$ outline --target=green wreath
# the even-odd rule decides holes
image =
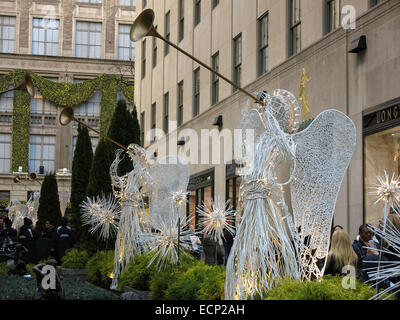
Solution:
[[[87,101],[99,90],[101,90],[100,113],[100,132],[104,134],[107,132],[114,110],[116,106],[117,87],[119,87],[128,101],[134,103],[134,86],[118,76],[102,74],[92,79],[79,83],[61,83],[52,81],[44,78],[29,70],[14,70],[7,74],[0,75],[0,92],[4,91],[11,86],[17,87],[24,81],[26,72],[30,75],[35,86],[42,96],[59,107],[75,106]],[[18,171],[18,167],[22,165],[24,173],[28,171],[29,155],[29,148],[30,106],[31,98],[27,92],[22,90],[14,90],[12,130],[12,143],[11,166],[12,171]]]

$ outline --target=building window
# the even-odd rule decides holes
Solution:
[[[198,67],[193,73],[193,117],[197,116],[199,114],[200,108],[200,68]]]
[[[55,126],[56,124],[57,106],[43,97],[36,87],[34,89],[35,94],[32,100],[31,98],[31,105],[30,110],[31,116],[30,123],[40,125],[51,125]],[[57,82],[58,78],[47,78],[45,79]]]
[[[136,0],[119,0],[119,5],[122,6],[132,6],[136,7]]]
[[[50,172],[54,172],[55,158],[55,136],[39,135],[31,135],[29,145],[29,172],[42,172],[47,175]],[[41,171],[41,165],[44,168]]]
[[[211,92],[212,90],[211,99],[212,105],[216,104],[219,100],[219,78],[215,73],[211,73],[211,83],[212,87]],[[212,67],[215,71],[219,72],[219,51],[212,56]]]
[[[146,39],[144,39],[142,43],[142,54],[141,52],[142,60],[142,66],[141,78],[144,79],[146,74]]]
[[[382,1],[380,0],[369,0],[369,7],[371,8],[377,5]]]
[[[84,3],[97,4],[101,4],[102,2],[102,0],[78,0],[78,2]]]
[[[301,50],[301,17],[300,4],[300,0],[289,0],[289,4],[290,24],[289,26],[290,32],[289,57],[297,53]]]
[[[267,13],[258,20],[259,42],[259,47],[258,54],[259,58],[258,73],[259,76],[267,72],[268,68],[268,58],[269,36],[268,32],[269,26],[268,27],[269,22],[269,17],[268,13]]]
[[[100,109],[101,93],[99,89],[90,99],[83,103],[74,107],[74,116],[78,117],[100,117]],[[75,79],[73,83],[80,83],[85,81],[83,80],[79,80]]]
[[[142,6],[143,10],[147,5],[147,0],[143,0]]]
[[[152,67],[155,68],[157,64],[157,37],[153,37],[153,46],[152,63]],[[155,28],[157,31],[157,26]]]
[[[78,21],[76,24],[76,57],[89,58],[100,58],[101,54],[101,34],[102,24],[95,22],[82,22]]]
[[[141,141],[141,145],[144,146],[144,141],[145,119],[145,112],[143,112],[145,111],[141,112],[140,117],[140,125]]]
[[[183,0],[179,0],[178,17],[179,21],[178,22],[178,42],[180,42],[184,37],[184,2]]]
[[[15,35],[15,26],[16,18],[11,16],[0,16],[0,53],[14,53]]]
[[[170,40],[170,12],[169,10],[165,16],[165,37],[169,42]],[[166,56],[169,52],[169,45],[170,44],[166,43],[164,45],[164,56]]]
[[[58,44],[59,20],[54,20],[38,18],[33,18],[32,43],[32,54],[37,55],[58,55]]]
[[[155,141],[155,137],[156,121],[156,103],[153,103],[151,107],[151,131],[152,129],[151,136],[151,141]]]
[[[400,103],[398,102],[388,107],[363,116],[363,162],[364,184],[364,223],[370,223],[377,226],[382,217],[381,214],[384,209],[384,202],[375,203],[377,198],[368,194],[373,186],[378,183],[377,176],[381,176],[385,179],[384,173],[386,170],[390,180],[393,173],[397,178],[400,173]]]
[[[11,134],[0,133],[0,173],[10,173],[10,169],[11,149]]]
[[[201,0],[194,0],[194,26],[196,26],[200,23],[201,19]]]
[[[183,79],[182,81],[178,83],[178,89],[177,91],[178,95],[177,100],[178,104],[177,109],[177,126],[181,126],[183,122]]]
[[[10,191],[8,190],[3,190],[1,191],[0,192],[0,201],[3,202],[3,201],[6,202],[10,202]]]
[[[328,33],[336,29],[340,26],[340,17],[341,17],[340,13],[341,9],[340,4],[340,0],[328,0],[327,3],[327,33]]]
[[[132,26],[128,25],[120,24],[118,27],[118,59],[121,60],[134,60],[134,53],[135,47],[134,42],[130,40],[130,27]]]
[[[201,220],[198,214],[197,207],[204,204],[208,205],[210,201],[214,199],[214,169],[211,169],[196,175],[192,176],[189,181],[188,188],[189,193],[188,198],[188,202],[187,209],[186,213],[188,218],[193,217],[195,218],[191,220],[191,226],[192,230],[199,231],[201,230],[200,224]]]
[[[241,85],[241,81],[242,61],[242,37],[240,33],[233,41],[234,52],[233,53],[233,64],[234,62],[233,69],[233,75],[234,83],[240,87]],[[238,90],[235,88],[233,88],[233,92],[234,91]]]
[[[216,7],[219,3],[219,0],[212,0],[212,9]]]
[[[10,92],[0,94],[0,112],[3,113],[8,113],[12,114],[13,110],[13,106],[14,92],[12,91],[8,91]]]
[[[168,135],[169,128],[168,124],[169,120],[169,93],[167,92],[165,95],[164,93],[163,115],[163,129],[166,135],[167,133]]]

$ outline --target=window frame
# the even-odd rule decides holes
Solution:
[[[182,41],[184,38],[184,0],[178,0],[178,43]]]
[[[60,20],[58,19],[49,19],[41,17],[33,17],[32,20],[32,55],[58,56],[59,52],[59,32]],[[57,42],[51,42],[47,41],[47,34],[48,36],[47,30],[56,30],[57,32]],[[41,30],[40,29],[44,30],[44,41],[40,41],[39,39],[35,41],[34,38],[35,29]],[[44,43],[44,52],[43,54],[39,53],[34,53],[34,43]],[[53,54],[47,52],[47,45],[45,44],[56,44],[56,52],[57,53]],[[57,28],[51,28],[50,23],[51,25],[54,21],[58,23]],[[39,20],[38,23],[39,26],[35,26],[35,20]],[[40,21],[44,22],[46,23],[40,23],[42,22]],[[45,27],[42,26],[45,24]]]
[[[240,33],[234,38],[233,39],[233,81],[237,86],[241,87],[241,76],[242,70],[243,44],[242,33]],[[233,92],[237,91],[237,87],[233,87]],[[237,41],[240,40],[240,42]]]
[[[178,84],[177,87],[177,125],[178,127],[182,125],[183,123],[183,110],[184,106],[183,104],[184,98],[183,100],[184,94],[184,83],[182,79]]]
[[[193,72],[193,117],[196,117],[200,112],[200,67],[197,67]]]
[[[164,28],[165,26],[165,37],[169,42],[170,40],[170,9],[165,15]],[[169,54],[170,48],[169,44],[167,43],[165,43],[164,46],[164,56],[166,56]]]
[[[301,0],[292,0],[288,0],[289,4],[289,57],[294,55],[300,52],[301,50]],[[295,37],[295,33],[298,27],[299,31],[299,46],[298,48],[294,46]],[[298,20],[294,20],[295,10],[296,8],[292,5],[297,3],[297,1],[299,6],[298,11],[299,18]]]
[[[130,38],[130,32],[126,33],[125,32],[121,32],[121,28],[119,27],[124,27],[128,26],[130,31],[130,26],[129,24],[119,23],[118,26],[118,60],[130,61],[134,61],[135,57],[135,42],[131,41]],[[120,36],[121,34],[128,37],[129,43],[129,47],[121,46],[120,41]],[[120,56],[120,48],[129,50],[129,59],[124,59],[124,57]]]
[[[75,57],[79,58],[96,59],[101,59],[102,52],[102,26],[103,28],[102,22],[89,21],[81,20],[77,20],[76,22],[75,37]],[[99,33],[100,35],[100,45],[90,45],[90,34],[92,33]],[[86,32],[87,38],[87,42],[85,43],[78,43],[77,40],[77,33],[79,32]],[[77,54],[77,46],[86,46],[87,48],[87,56],[81,56]],[[99,48],[99,56],[97,57],[91,57],[90,54],[90,48],[92,47]],[[88,30],[78,29],[78,24],[81,23],[87,23],[88,25]],[[95,31],[95,32],[90,30],[90,25],[100,25],[100,30],[99,32]]]
[[[163,96],[163,129],[166,135],[169,131],[169,92],[166,92]]]
[[[15,53],[16,35],[16,26],[17,20],[16,16],[4,15],[0,15],[0,49],[0,53]],[[2,38],[3,32],[3,28],[14,28],[13,31],[14,39]],[[1,21],[5,18],[13,18],[14,22],[14,24],[4,24],[6,23]],[[7,42],[7,51],[3,49],[3,41]],[[8,43],[12,43],[12,50],[10,50],[10,44]]]
[[[268,72],[268,67],[269,55],[268,57],[269,51],[269,11],[268,11],[259,17],[257,21],[258,29],[258,51],[257,49],[258,61],[257,70],[258,76],[260,76]],[[266,19],[266,42],[267,43],[263,44],[263,35],[264,35],[263,31],[265,31],[263,28],[264,19]],[[266,60],[265,62],[264,58],[264,51],[265,52]]]
[[[194,29],[201,21],[201,0],[193,0],[194,2]]]
[[[211,73],[211,105],[216,105],[219,101],[219,77],[215,73]],[[219,72],[219,50],[212,55],[212,67],[215,71]]]
[[[146,39],[143,39],[142,43],[140,44],[142,45],[141,50],[141,79],[144,79],[146,75]]]

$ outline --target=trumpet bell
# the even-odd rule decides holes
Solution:
[[[14,183],[18,183],[20,180],[20,178],[21,177],[17,176],[13,178]]]
[[[135,42],[145,37],[150,35],[157,36],[157,33],[154,28],[153,23],[155,18],[154,11],[151,9],[147,9],[140,13],[140,14],[135,20],[131,27],[130,32],[130,39]]]
[[[30,181],[31,180],[35,180],[37,177],[36,173],[32,172],[33,173],[30,173],[28,177]]]
[[[64,126],[67,125],[73,120],[74,116],[74,112],[72,107],[65,107],[62,111],[59,117],[59,120],[60,124]]]
[[[28,73],[26,73],[25,76],[24,86],[27,91],[31,97],[34,97],[34,85],[32,79]]]

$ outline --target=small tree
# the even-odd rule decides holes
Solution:
[[[78,133],[75,151],[74,153],[72,167],[71,190],[71,195],[70,199],[72,212],[72,222],[76,229],[78,240],[81,236],[81,231],[82,224],[81,219],[80,206],[86,199],[86,192],[89,181],[89,175],[93,158],[92,146],[88,130],[86,127],[79,124],[78,129]]]
[[[36,225],[36,229],[40,232],[45,231],[45,221],[48,219],[52,220],[55,225],[59,224],[61,220],[61,216],[60,203],[59,199],[57,182],[56,178],[55,173],[50,173],[46,175],[41,187],[39,204],[38,211],[38,220]]]
[[[140,144],[140,131],[139,124],[137,120],[137,112],[134,116],[127,108],[126,101],[122,99],[118,101],[117,106],[114,112],[108,132],[108,136],[113,139],[117,141],[123,145],[127,147],[132,143]],[[128,156],[124,156],[126,157],[119,163],[118,170],[118,174],[121,176],[125,174],[133,169],[131,160]],[[113,157],[115,157],[115,151],[120,148],[116,145],[112,145],[113,153]],[[133,111],[136,112],[136,109]]]

